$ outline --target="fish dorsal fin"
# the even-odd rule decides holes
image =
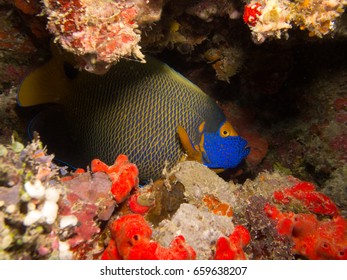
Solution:
[[[189,80],[184,76],[166,64],[161,62],[158,63],[157,61],[155,62],[151,62],[152,64],[156,63],[158,68],[160,67],[161,70],[164,75],[164,73],[170,76],[175,80],[189,88],[193,91],[198,92],[205,95],[205,93],[195,84]]]
[[[18,105],[25,107],[49,103],[55,103],[59,104],[63,97],[71,92],[71,80],[68,78],[64,69],[64,59],[58,52],[57,47],[51,47],[52,53],[52,58],[47,63],[30,73],[23,81],[20,86],[17,99]]]

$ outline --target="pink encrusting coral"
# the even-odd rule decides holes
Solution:
[[[66,189],[62,197],[59,202],[59,215],[62,217],[72,217],[76,220],[75,224],[62,227],[59,234],[79,257],[83,258],[81,251],[86,251],[86,245],[93,242],[95,237],[100,231],[98,221],[105,221],[109,220],[117,204],[123,202],[129,195],[131,191],[138,183],[138,171],[136,166],[128,161],[128,158],[124,155],[119,155],[113,165],[109,166],[97,159],[93,160],[91,164],[91,173],[78,169],[73,176],[62,178]]]
[[[168,248],[163,247],[159,244],[151,239],[152,234],[152,230],[142,215],[134,214],[129,214],[119,218],[110,225],[111,235],[111,240],[100,258],[105,260],[116,259],[120,259],[133,260],[137,259],[148,260],[156,260],[195,259],[196,255],[194,249],[185,243],[184,237],[180,235],[175,237]]]
[[[106,71],[112,63],[116,62],[121,58],[125,57],[138,59],[139,61],[144,62],[144,56],[141,52],[139,44],[141,39],[138,22],[155,21],[159,19],[161,10],[160,3],[163,1],[115,1],[103,0],[99,1],[87,0],[72,0],[74,1],[63,0],[53,1],[48,0],[43,1],[48,21],[47,28],[55,37],[55,39],[64,49],[77,55],[84,60],[78,64],[89,72],[102,73]]]

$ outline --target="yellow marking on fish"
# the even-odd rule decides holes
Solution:
[[[199,125],[199,129],[198,127],[200,133],[202,133],[204,129],[205,125],[205,121],[203,122]]]
[[[201,137],[200,142],[198,148],[199,150],[202,154],[203,155],[205,154],[206,156],[206,152],[204,148],[204,134],[202,134]]]
[[[210,169],[217,173],[221,173],[225,171],[225,169],[220,169],[222,168],[218,169],[214,169],[212,168]]]
[[[178,126],[177,131],[181,143],[184,150],[187,154],[187,156],[186,160],[192,160],[197,161],[201,163],[203,162],[202,157],[202,152],[198,150],[194,147],[193,146],[189,137],[186,131],[182,126]]]

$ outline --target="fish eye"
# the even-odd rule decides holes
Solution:
[[[229,131],[225,130],[222,131],[222,136],[227,137],[225,136],[229,136]]]
[[[219,128],[219,136],[225,138],[231,136],[236,136],[238,135],[232,126],[228,121],[224,121],[226,122],[220,126],[222,127]]]

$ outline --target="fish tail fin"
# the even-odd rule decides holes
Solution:
[[[23,81],[20,86],[17,97],[17,104],[22,107],[27,107],[41,104],[52,103],[60,103],[60,100],[71,91],[70,80],[66,74],[64,61],[62,56],[59,53],[55,46],[51,47],[52,53],[52,58],[47,63],[30,73]]]

